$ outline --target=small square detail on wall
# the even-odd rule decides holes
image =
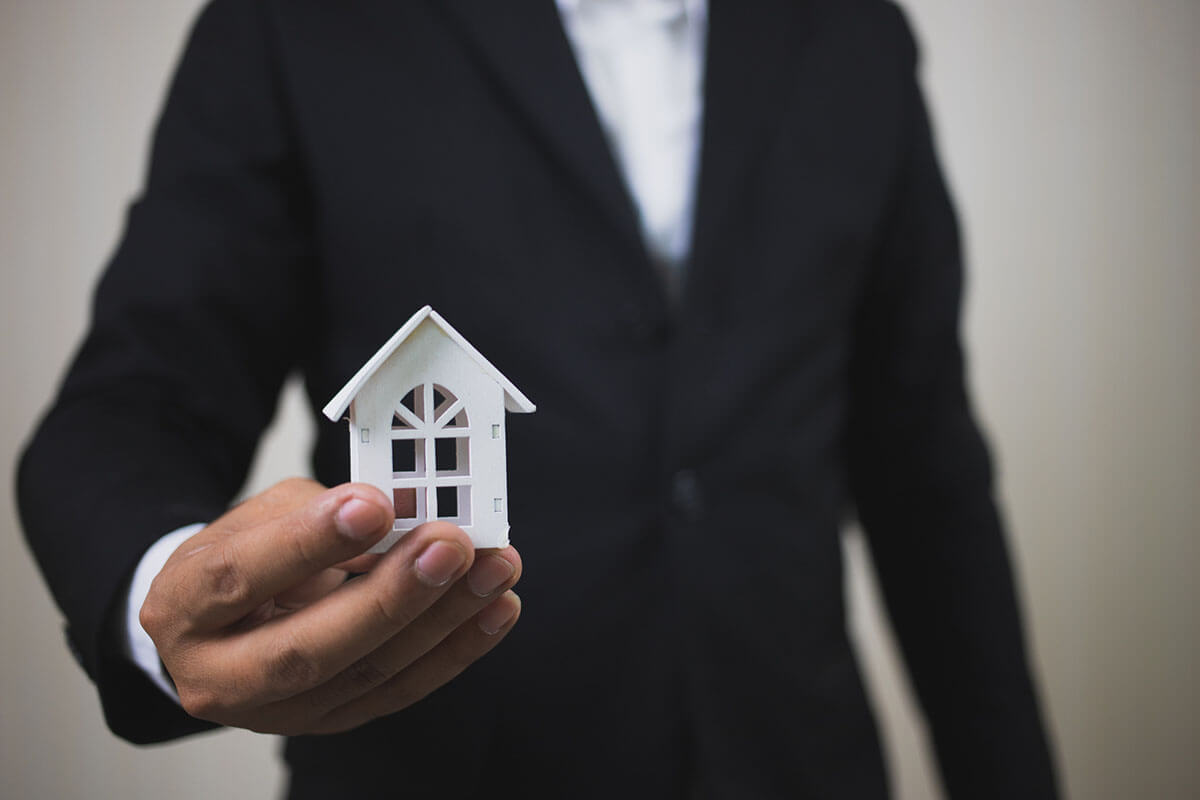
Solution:
[[[503,511],[503,498],[494,498],[493,503],[493,510],[498,513]]]

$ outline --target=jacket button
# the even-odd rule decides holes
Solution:
[[[704,508],[704,500],[701,485],[696,475],[692,470],[684,469],[675,473],[671,482],[671,498],[673,506],[684,517],[690,520],[696,520],[702,516]]]

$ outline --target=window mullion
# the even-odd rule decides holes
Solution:
[[[464,405],[463,400],[459,399],[449,404],[446,410],[441,414],[437,418],[434,422],[435,427],[441,428],[453,420],[456,415],[463,409]]]
[[[422,385],[423,401],[423,406],[421,410],[422,421],[428,424],[433,422],[436,411],[434,404],[434,387],[432,382],[428,382]]]
[[[396,408],[394,413],[401,417],[404,421],[414,429],[419,429],[422,425],[423,420],[417,419],[419,417],[402,404]],[[393,432],[398,432],[406,429],[393,428]]]
[[[425,459],[425,472],[426,478],[425,491],[427,498],[427,514],[426,519],[432,520],[437,518],[436,477],[436,460],[434,431],[430,428],[424,441]],[[427,402],[432,403],[432,384],[426,384],[427,393],[426,398]]]

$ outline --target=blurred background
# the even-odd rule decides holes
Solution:
[[[1200,565],[1200,111],[1200,3],[1195,0],[1009,0],[989,3],[948,0],[902,0],[923,45],[923,81],[932,106],[941,153],[964,222],[969,270],[967,333],[977,404],[994,446],[1035,663],[1068,795],[1075,798],[1200,797],[1200,710],[1196,572]],[[86,322],[88,296],[142,177],[149,133],[169,74],[200,0],[2,1],[0,9],[0,366],[6,390],[0,425],[0,475],[11,488],[13,458],[49,398]],[[92,687],[66,651],[59,617],[20,538],[10,487],[0,495],[0,793],[3,798],[257,798],[277,796],[283,779],[274,738],[229,730],[163,746],[135,749],[106,732]],[[848,540],[852,623],[881,721],[898,799],[941,798],[924,734],[878,602],[864,548],[853,533]],[[310,428],[293,385],[259,457],[252,490],[303,469]]]

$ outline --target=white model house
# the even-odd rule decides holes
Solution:
[[[381,553],[411,529],[428,520],[443,519],[463,527],[477,547],[504,547],[508,542],[506,479],[505,411],[531,413],[536,406],[436,312],[426,305],[409,319],[322,410],[334,422],[349,414],[351,480],[373,484],[394,500],[397,518],[392,531],[372,551]]]

